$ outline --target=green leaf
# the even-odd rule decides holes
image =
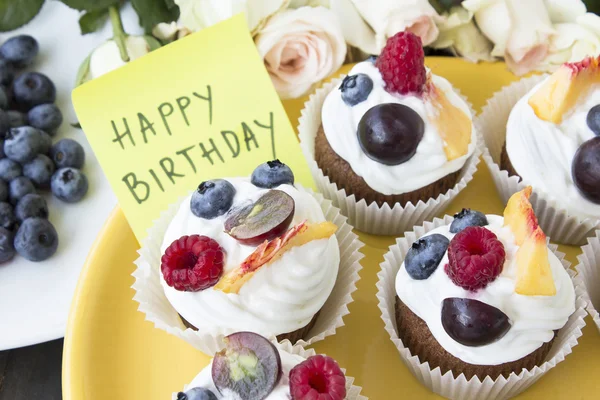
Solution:
[[[157,40],[157,39],[150,35],[144,35],[144,39],[145,39],[148,45],[149,49],[149,51],[153,51],[161,47],[163,47],[162,46],[161,42]]]
[[[112,5],[120,2],[120,0],[59,0],[69,7],[82,11],[90,12],[102,10],[107,8]],[[19,2],[22,0],[18,0]],[[15,0],[12,1],[16,2]]]
[[[83,35],[94,32],[102,28],[105,24],[108,18],[108,9],[103,10],[88,12],[82,15],[79,20],[79,24],[81,33]]]
[[[74,87],[77,87],[84,83],[88,80],[89,71],[90,67],[91,54],[87,57],[86,57],[80,66],[77,74],[75,83]]]
[[[589,12],[596,13],[594,14],[600,15],[600,0],[584,0],[585,5],[586,3],[587,11]]]
[[[70,125],[74,128],[78,129],[82,129],[82,127],[80,123],[78,122],[74,122],[76,123],[70,123]]]
[[[13,30],[27,23],[37,15],[41,8],[45,0],[0,0],[0,31],[4,32]]]
[[[178,7],[175,2],[174,0],[165,0],[165,2],[166,6],[170,9],[176,7]]]
[[[136,12],[139,18],[140,24],[149,34],[154,26],[161,22],[169,22],[177,20],[179,16],[179,7],[169,7],[166,0],[131,0],[132,5]]]

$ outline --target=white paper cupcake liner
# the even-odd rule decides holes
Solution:
[[[479,162],[479,157],[483,150],[483,141],[481,134],[477,131],[477,145],[473,154],[467,160],[460,173],[456,185],[445,193],[441,194],[436,198],[425,199],[416,204],[408,203],[403,207],[397,202],[392,208],[387,203],[381,206],[374,202],[369,204],[362,198],[359,202],[353,194],[349,194],[343,189],[339,189],[336,183],[331,181],[318,166],[315,160],[314,148],[316,135],[321,124],[321,109],[326,97],[334,87],[338,87],[343,77],[331,81],[312,94],[306,103],[301,115],[298,128],[301,146],[310,168],[313,177],[320,192],[334,204],[356,229],[368,233],[382,235],[399,235],[426,220],[430,220],[440,213],[444,211],[457,194],[466,187],[467,183],[471,181]],[[476,116],[469,102],[463,97],[469,106],[472,115]]]
[[[485,146],[483,150],[483,158],[489,169],[498,192],[505,205],[512,194],[521,190],[530,184],[516,176],[509,176],[508,171],[500,169],[500,158],[506,135],[506,127],[510,112],[519,99],[528,93],[531,89],[548,75],[539,75],[523,79],[503,88],[488,100],[481,113],[475,120],[476,129],[483,135]],[[571,215],[550,196],[544,192],[538,191],[533,185],[533,193],[530,199],[540,225],[546,234],[555,242],[580,246],[584,244],[587,237],[592,236],[595,230],[600,228],[600,219],[583,219],[575,215]]]
[[[524,370],[518,375],[513,373],[507,379],[502,376],[494,380],[488,377],[481,381],[476,375],[467,381],[463,374],[455,378],[450,370],[442,375],[439,367],[431,370],[427,362],[422,363],[417,355],[412,355],[410,349],[404,346],[398,335],[395,314],[395,299],[396,295],[395,286],[396,276],[407,252],[413,242],[428,232],[438,227],[450,224],[454,218],[447,215],[442,219],[437,218],[432,222],[425,222],[423,226],[414,227],[414,231],[406,233],[404,237],[396,240],[396,244],[390,247],[389,252],[384,255],[385,260],[381,265],[377,283],[379,304],[386,330],[399,351],[402,361],[419,381],[435,393],[450,399],[458,399],[462,400],[507,399],[517,395],[534,383],[547,372],[566,357],[577,343],[577,339],[582,335],[582,329],[585,325],[584,318],[586,314],[584,309],[585,303],[582,297],[583,290],[574,280],[576,295],[576,310],[570,317],[564,327],[560,330],[544,363],[530,370]],[[549,247],[559,259],[572,278],[576,274],[568,269],[570,264],[564,258],[564,254],[557,251],[557,246],[550,243]]]
[[[160,281],[161,247],[165,231],[179,208],[183,198],[166,209],[148,232],[148,236],[143,240],[138,259],[134,262],[138,267],[132,274],[136,280],[132,287],[135,291],[134,300],[140,303],[138,310],[145,314],[147,320],[154,323],[156,327],[182,339],[206,354],[212,355],[219,349],[222,338],[235,330],[214,328],[216,329],[203,333],[185,327],[178,313],[167,299]],[[343,317],[349,313],[348,304],[353,301],[352,294],[356,289],[356,283],[359,279],[360,261],[364,256],[358,250],[364,245],[352,231],[353,227],[346,222],[347,218],[340,214],[340,211],[321,195],[297,185],[300,190],[304,190],[313,195],[320,205],[327,220],[339,226],[336,235],[340,250],[340,265],[335,285],[330,296],[321,309],[315,324],[307,335],[308,339],[297,342],[304,346],[309,345],[336,333],[336,329],[344,325]]]
[[[276,343],[277,348],[281,351],[301,356],[306,359],[317,354],[313,349],[306,349],[299,344],[293,345],[287,339],[279,343]],[[346,395],[345,400],[368,400],[368,398],[360,394],[362,388],[358,386],[353,385],[354,378],[346,375]],[[172,400],[176,400],[177,396],[177,391],[172,396]],[[183,391],[188,390],[188,385],[184,385]],[[346,369],[341,368],[344,373],[346,373]]]
[[[588,238],[588,244],[582,247],[582,254],[578,256],[579,263],[576,267],[578,274],[575,279],[582,283],[584,290],[584,299],[587,303],[586,308],[600,332],[600,315],[598,311],[600,308],[600,229],[594,237]]]

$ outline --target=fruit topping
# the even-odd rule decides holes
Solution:
[[[412,279],[419,280],[423,280],[429,278],[437,268],[445,254],[450,242],[446,236],[439,234],[433,234],[421,238],[414,242],[408,251],[405,260],[405,267],[407,272]]]
[[[253,172],[251,178],[252,184],[258,187],[271,189],[283,184],[294,185],[294,175],[292,171],[288,166],[277,159],[274,160],[264,163],[258,166]]]
[[[86,176],[78,169],[69,167],[58,169],[53,175],[50,182],[51,191],[56,198],[65,202],[70,203],[78,202],[84,197],[88,190],[88,181]]]
[[[14,240],[14,233],[5,228],[0,227],[0,263],[6,262],[10,260],[15,256],[16,252],[13,242]]]
[[[212,366],[212,379],[217,389],[222,395],[235,394],[239,398],[246,400],[263,400],[274,390],[282,375],[281,358],[275,346],[265,338],[257,334],[249,332],[237,332],[223,338],[226,347],[215,355]]]
[[[54,135],[57,129],[63,122],[63,117],[59,108],[53,104],[41,104],[28,111],[27,118],[29,124],[33,127],[49,133],[49,134]]]
[[[381,52],[375,63],[380,72],[385,83],[385,90],[391,93],[399,93],[405,95],[410,93],[421,94],[426,80],[426,72],[424,64],[424,53],[420,37],[408,31],[403,31],[396,34],[388,39],[386,45]]]
[[[271,240],[283,234],[288,228],[293,218],[295,210],[295,203],[292,197],[283,191],[277,190],[269,190],[255,202],[238,208],[231,211],[224,224],[225,232],[243,244],[255,246],[265,241]]]
[[[212,219],[224,214],[228,212],[232,205],[236,191],[232,184],[226,180],[222,179],[215,179],[213,180],[205,181],[200,184],[197,189],[192,195],[190,203],[190,207],[193,214],[199,218]]]
[[[39,130],[29,126],[24,126],[17,128],[11,128],[9,132],[6,135],[4,147],[5,156],[14,161],[21,163],[25,163],[33,160],[42,149],[44,140]]]
[[[485,226],[489,224],[488,220],[484,214],[478,211],[472,210],[467,208],[463,208],[460,212],[454,215],[454,219],[450,226],[450,233],[457,233],[463,230],[467,227],[472,226]]]
[[[345,386],[346,382],[345,376],[336,361],[330,357],[322,355],[316,355],[310,357],[297,365],[290,371],[289,378],[290,392],[292,400],[315,400],[319,399],[336,400],[343,400],[346,396],[346,390]]]
[[[534,232],[526,238],[524,242],[519,248],[516,255],[517,271],[517,276],[515,292],[522,295],[552,296],[556,294],[556,290],[549,261],[548,251],[546,237],[539,225]]]
[[[590,109],[587,115],[586,121],[588,126],[592,131],[595,135],[600,136],[600,104],[598,104]]]
[[[538,226],[538,222],[530,202],[529,201],[532,191],[531,185],[512,195],[508,201],[504,213],[504,226],[509,226],[515,238],[515,243],[520,246],[524,241]]]
[[[18,68],[23,68],[32,64],[39,51],[39,45],[34,37],[27,35],[18,35],[6,40],[0,47],[0,57]]]
[[[447,98],[446,94],[442,91],[429,79],[426,86],[423,96],[426,111],[428,118],[436,128],[444,144],[444,149],[446,156],[449,161],[459,158],[467,154],[471,142],[472,130],[472,122],[470,117],[461,109],[456,106]]]
[[[474,299],[460,298],[447,298],[443,300],[441,316],[442,324],[447,334],[453,339],[459,343],[466,346],[481,346],[493,343],[505,335],[511,326],[509,319],[502,311],[497,308],[490,305]]]
[[[68,139],[63,139],[55,143],[50,150],[50,156],[57,168],[71,167],[80,169],[84,166],[85,156],[84,149],[79,143],[74,140],[66,138]]]
[[[56,89],[54,83],[44,74],[36,72],[25,72],[16,77],[13,83],[12,89],[13,93],[13,102],[18,108],[27,111],[36,106],[41,104],[54,103],[56,96]]]
[[[556,124],[561,123],[564,115],[576,104],[580,98],[584,98],[600,81],[600,56],[593,58],[589,57],[577,63],[565,63],[548,78],[530,97],[528,103],[539,118]]]
[[[161,270],[165,281],[169,286],[181,291],[198,291],[203,290],[215,285],[218,281],[223,271],[225,252],[216,241],[206,236],[192,235],[190,236],[183,236],[172,243],[166,250],[161,259]]]
[[[396,165],[404,163],[414,156],[424,133],[424,121],[412,108],[400,104],[392,103],[382,103],[371,108],[362,116],[357,129],[357,133],[360,146],[367,156],[375,161],[387,165]]]
[[[21,198],[15,207],[14,212],[18,220],[22,221],[28,218],[43,218],[47,219],[49,214],[48,206],[45,200],[41,195],[32,193],[33,194],[28,194]]]
[[[341,95],[343,102],[349,106],[353,106],[366,100],[373,89],[373,81],[368,75],[361,73],[354,75],[349,75],[344,78],[339,88],[342,93]]]
[[[330,222],[323,222],[316,224],[309,224],[305,221],[289,229],[283,236],[262,244],[242,262],[242,264],[225,275],[214,288],[229,293],[238,293],[242,285],[249,280],[260,267],[271,263],[279,259],[287,251],[295,247],[301,246],[314,240],[329,238],[337,231],[337,226]]]
[[[470,291],[474,291],[485,287],[494,280],[502,271],[506,256],[503,244],[499,241],[494,233],[485,228],[472,226],[466,228],[456,235],[450,242],[448,249],[448,263],[445,267],[445,271],[450,279],[458,286]]]
[[[208,389],[199,387],[194,388],[190,389],[185,392],[179,392],[177,395],[176,400],[216,400],[218,399],[212,391]]]
[[[14,244],[17,253],[23,257],[31,261],[41,261],[45,260],[54,254],[58,247],[58,235],[53,225],[48,220],[40,218],[29,218],[23,221],[16,234]]]
[[[572,175],[575,185],[583,197],[596,204],[600,204],[600,136],[596,136],[582,144],[576,152],[572,162]]]

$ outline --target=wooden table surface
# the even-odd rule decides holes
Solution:
[[[0,352],[0,400],[58,400],[62,399],[61,386],[61,369],[63,339],[53,341],[32,346]]]

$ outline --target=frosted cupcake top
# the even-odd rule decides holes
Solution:
[[[600,70],[598,60],[588,59],[580,63],[564,65],[556,72],[540,83],[516,103],[509,116],[506,134],[506,151],[517,174],[536,189],[555,199],[570,214],[585,218],[600,218],[600,136]]]
[[[312,195],[287,183],[275,184],[271,188],[257,187],[269,185],[255,179],[256,171],[252,178],[232,178],[204,182],[193,194],[184,200],[166,231],[161,249],[163,253],[161,282],[168,300],[178,313],[200,331],[213,334],[249,330],[266,335],[277,335],[294,331],[307,325],[329,297],[336,281],[340,258],[338,243],[334,234],[337,227],[326,220],[319,204]],[[280,163],[271,162],[260,166],[269,170],[288,167]],[[183,265],[177,265],[177,256]],[[207,189],[208,183],[214,185]]]
[[[291,399],[318,399],[343,400],[346,396],[346,378],[336,361],[329,357],[321,355],[312,356],[305,358],[296,353],[306,353],[300,349],[291,347],[290,352],[284,350],[282,345],[272,343],[262,336],[249,332],[237,332],[224,338],[225,348],[217,353],[211,363],[200,372],[186,388],[185,392],[180,392],[173,396],[176,400],[217,399],[232,400],[245,399],[286,400]]]
[[[447,80],[427,71],[428,86],[422,94],[389,92],[381,72],[373,62],[365,61],[354,66],[339,88],[334,88],[327,97],[322,108],[322,121],[324,132],[332,149],[347,162],[355,173],[363,178],[372,189],[386,195],[403,194],[422,188],[462,168],[476,146],[476,135],[468,105],[454,90]],[[401,131],[397,134],[389,133],[390,139],[399,150],[395,154],[385,154],[390,147],[389,143],[373,143],[372,136],[368,137],[366,132],[377,124],[387,125],[386,132]],[[363,100],[353,105],[348,103],[345,87],[349,85],[348,79],[356,80],[356,85],[366,86]],[[446,131],[461,132],[454,122],[467,130],[462,137],[455,137]],[[381,135],[381,131],[376,131],[372,135]],[[442,114],[439,107],[443,107],[446,112]],[[372,83],[360,84],[361,80]]]
[[[465,210],[456,215],[452,224],[432,230],[412,245],[396,277],[396,292],[406,306],[426,323],[433,336],[446,351],[465,362],[477,365],[496,365],[517,360],[526,356],[554,338],[554,330],[561,329],[575,309],[575,294],[571,279],[558,258],[547,247],[546,238],[538,225],[528,200],[530,189],[526,192],[519,192],[511,199],[503,217]]]

